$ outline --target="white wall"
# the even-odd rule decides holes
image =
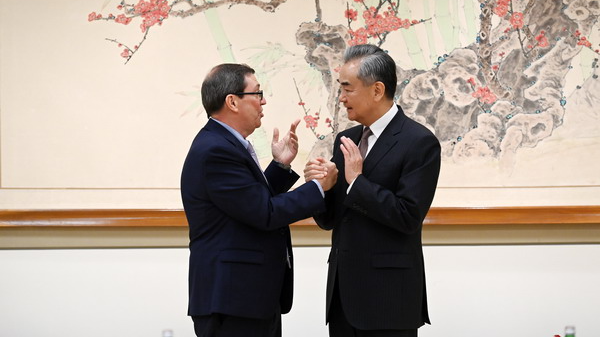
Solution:
[[[0,250],[0,336],[21,337],[105,337],[109,336],[138,337],[161,337],[163,329],[172,329],[175,337],[193,337],[191,320],[186,315],[187,249],[108,249],[101,250]],[[449,337],[551,336],[563,333],[564,325],[575,324],[579,337],[600,336],[600,293],[597,289],[600,282],[600,245],[553,245],[549,246],[426,246],[425,252],[430,310],[433,325],[420,328],[420,337],[444,336]],[[293,311],[284,317],[284,337],[328,336],[324,322],[324,302],[327,247],[296,248],[296,295]]]

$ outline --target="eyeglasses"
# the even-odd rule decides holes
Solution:
[[[258,95],[259,98],[262,102],[263,98],[263,90],[259,90],[261,91],[253,92],[245,92],[234,93],[232,94],[240,96],[245,95]]]

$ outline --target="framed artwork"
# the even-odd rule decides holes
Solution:
[[[296,119],[301,119],[300,152],[293,167],[300,172],[309,158],[330,155],[334,135],[352,125],[338,99],[337,74],[345,48],[353,44],[372,43],[386,50],[397,61],[398,85],[395,98],[407,115],[433,130],[443,147],[442,172],[434,206],[471,207],[569,205],[599,205],[600,199],[600,88],[598,62],[600,45],[599,8],[586,0],[543,1],[539,0],[424,0],[311,0],[158,0],[81,2],[65,0],[51,2],[10,0],[0,2],[0,196],[3,209],[36,208],[181,208],[178,189],[180,169],[192,139],[206,121],[199,90],[205,74],[215,65],[226,62],[246,63],[255,69],[267,97],[262,127],[250,137],[262,161],[270,160],[270,138],[274,127],[284,129]]]

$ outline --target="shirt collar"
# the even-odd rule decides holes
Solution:
[[[394,117],[398,111],[398,108],[396,104],[393,104],[391,108],[382,116],[370,126],[371,132],[372,130],[374,137],[375,135],[377,139],[382,134],[384,130]]]
[[[233,135],[238,139],[245,148],[248,148],[249,141],[245,139],[242,135],[230,126],[218,120],[211,117],[209,118],[221,125]]]

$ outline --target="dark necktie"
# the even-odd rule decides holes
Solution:
[[[368,148],[368,139],[373,133],[370,129],[369,127],[365,127],[363,131],[361,139],[359,145],[359,150],[361,155],[363,159],[366,157]]]

